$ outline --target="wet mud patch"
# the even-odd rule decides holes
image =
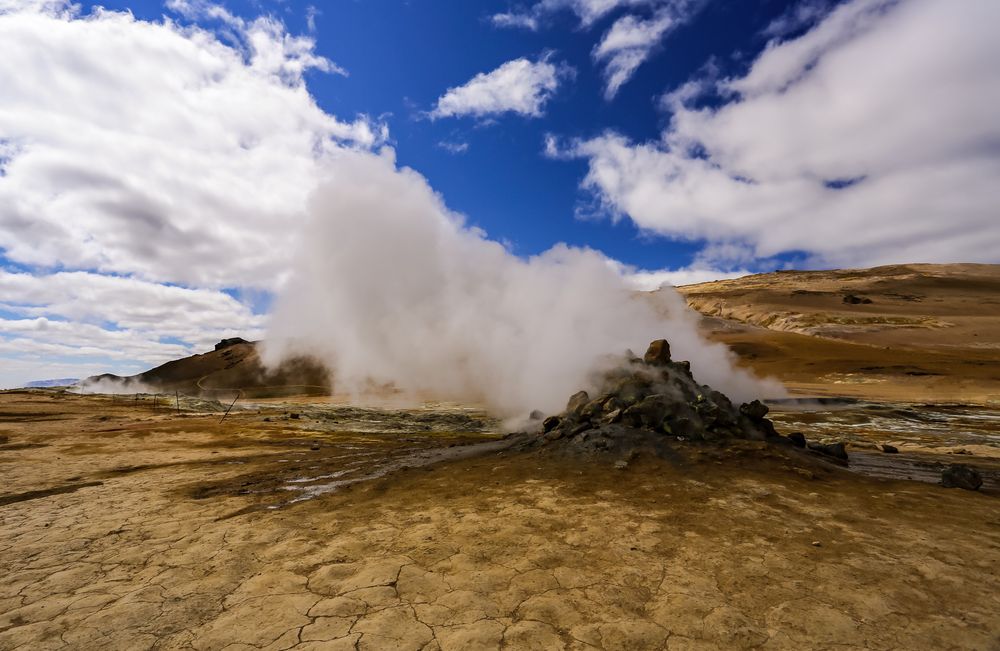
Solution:
[[[334,440],[314,440],[304,449],[289,449],[281,453],[230,462],[248,466],[246,470],[224,477],[190,483],[176,489],[177,496],[189,499],[248,497],[253,501],[226,517],[262,509],[275,509],[308,500],[349,487],[355,484],[382,478],[402,470],[425,467],[446,461],[493,453],[508,448],[510,440],[478,436],[390,437],[374,437],[367,433],[360,433],[354,438],[342,434]]]
[[[88,482],[83,482],[44,489],[11,494],[0,494],[0,507],[21,502],[22,502],[75,492],[83,488],[103,485],[102,481],[92,481]]]

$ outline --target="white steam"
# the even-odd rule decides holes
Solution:
[[[599,252],[560,245],[531,259],[520,259],[451,212],[422,176],[410,169],[397,169],[390,149],[380,155],[346,151],[330,163],[329,178],[311,197],[310,214],[292,277],[279,296],[272,316],[263,359],[272,365],[293,354],[310,354],[329,365],[336,391],[360,395],[374,385],[391,385],[408,395],[479,403],[504,416],[517,416],[536,408],[550,413],[562,410],[569,395],[587,386],[589,377],[608,355],[621,355],[628,347],[641,354],[652,339],[668,338],[676,359],[690,359],[696,378],[740,399],[781,390],[734,368],[727,348],[705,342],[696,331],[697,318],[672,289],[641,297],[633,292]]]
[[[133,378],[119,378],[103,376],[97,376],[93,378],[88,378],[80,381],[69,390],[73,393],[117,395],[129,394],[155,394],[164,392]]]

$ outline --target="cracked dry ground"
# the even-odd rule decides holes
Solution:
[[[262,508],[288,498],[280,483],[306,467],[332,473],[343,460],[336,455],[308,461],[343,442],[381,454],[396,444],[378,437],[297,431],[292,423],[263,422],[261,414],[240,414],[219,426],[217,415],[179,417],[100,403],[97,399],[1,394],[0,446],[0,649],[560,649],[789,649],[856,648],[905,649],[1000,649],[1000,510],[995,497],[920,484],[869,480],[832,470],[810,479],[778,459],[737,456],[686,468],[641,459],[619,472],[607,461],[583,465],[536,456],[497,453],[398,473],[280,508]]]

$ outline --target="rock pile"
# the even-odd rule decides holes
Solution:
[[[693,379],[688,361],[672,361],[668,341],[658,340],[651,343],[642,360],[631,354],[624,364],[605,374],[599,394],[592,397],[586,390],[573,394],[563,413],[543,419],[535,445],[568,445],[585,451],[627,453],[640,446],[653,448],[662,452],[679,441],[721,441],[736,439],[779,442],[796,447],[805,447],[805,441],[801,434],[785,437],[778,434],[767,416],[769,408],[758,400],[736,406],[723,394]]]

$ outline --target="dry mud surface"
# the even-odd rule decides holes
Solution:
[[[802,466],[747,443],[736,449],[702,449],[700,462],[680,465],[641,457],[619,471],[608,458],[590,463],[499,450],[491,421],[472,411],[452,408],[385,413],[310,405],[271,404],[233,413],[220,425],[218,413],[173,412],[95,396],[70,396],[49,392],[6,392],[0,400],[0,649],[765,649],[1000,649],[1000,503],[995,492],[973,493],[918,482],[868,478],[833,467]],[[919,439],[891,432],[870,415],[853,429],[852,450],[868,441],[899,439],[904,454],[931,454]],[[986,464],[995,458],[995,431],[984,425],[971,453]],[[775,415],[780,428],[793,424],[812,437],[809,414],[791,409]],[[468,459],[454,445],[497,446]]]

